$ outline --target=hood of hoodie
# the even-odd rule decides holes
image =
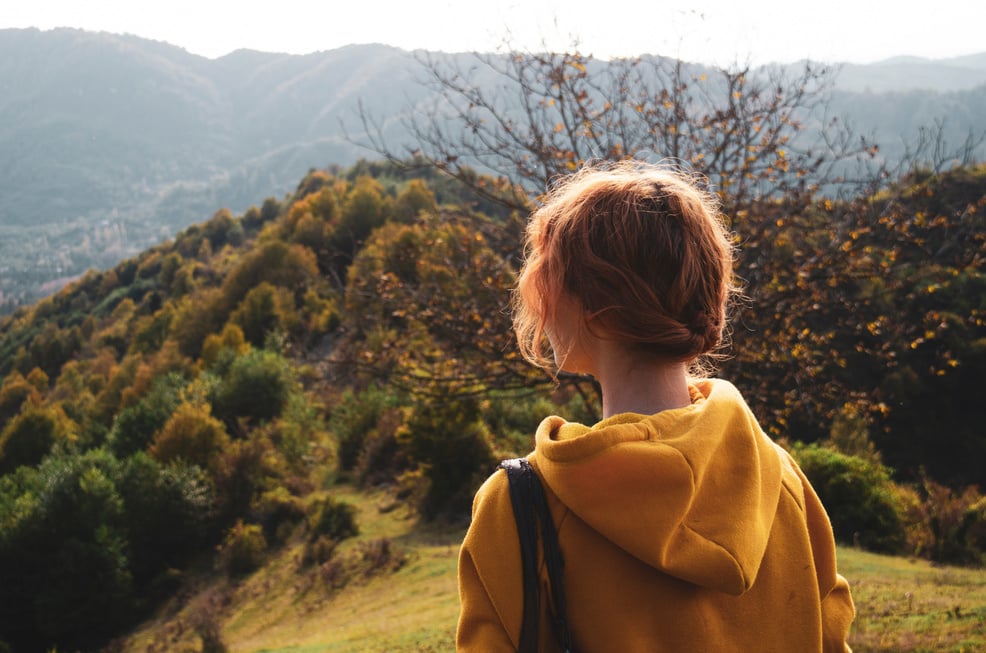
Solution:
[[[590,427],[549,416],[538,428],[533,459],[546,485],[570,511],[618,547],[663,572],[697,585],[737,595],[752,587],[766,549],[782,486],[782,462],[775,445],[763,432],[736,387],[722,380],[704,380],[691,386],[692,405],[651,415],[619,414]]]

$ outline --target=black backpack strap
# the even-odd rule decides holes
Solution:
[[[520,544],[524,595],[522,627],[518,653],[536,653],[538,648],[539,604],[539,588],[537,568],[537,529],[531,496],[531,478],[533,471],[524,459],[511,459],[500,462],[500,467],[506,471],[509,482],[511,501],[517,526]]]
[[[504,460],[500,465],[507,472],[512,503],[520,540],[524,593],[524,608],[519,653],[535,653],[538,649],[538,632],[540,616],[537,545],[538,535],[537,530],[539,521],[545,562],[551,587],[551,606],[549,610],[552,617],[554,634],[563,651],[569,653],[573,650],[571,637],[566,618],[566,603],[563,579],[563,564],[556,531],[539,477],[525,458]]]
[[[567,607],[564,588],[563,569],[564,563],[560,550],[557,534],[542,485],[537,475],[526,460],[524,460],[533,478],[534,502],[540,523],[544,553],[551,589],[551,600],[553,608],[550,612],[553,620],[554,634],[564,653],[571,653],[573,649],[571,635],[567,621],[566,613]]]

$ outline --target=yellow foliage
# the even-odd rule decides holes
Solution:
[[[208,367],[214,364],[223,350],[229,350],[238,355],[243,354],[250,350],[250,344],[246,342],[243,331],[237,324],[228,321],[221,334],[210,334],[203,344],[201,359],[203,364]]]
[[[168,462],[180,459],[207,469],[213,469],[216,455],[228,445],[230,440],[223,424],[212,415],[208,403],[193,403],[186,401],[178,407],[162,429],[155,437],[149,451],[153,457],[163,462]]]

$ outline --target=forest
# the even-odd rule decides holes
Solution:
[[[203,568],[236,579],[256,568],[271,550],[300,544],[299,568],[317,568],[326,583],[346,582],[337,547],[361,528],[351,505],[334,494],[340,484],[385,490],[428,523],[465,524],[474,491],[502,458],[528,453],[537,421],[553,413],[592,424],[600,406],[592,378],[550,375],[523,362],[513,342],[509,307],[526,215],[537,202],[537,186],[586,159],[577,146],[597,137],[578,110],[593,111],[591,125],[602,125],[615,100],[598,105],[577,86],[592,73],[571,58],[516,61],[557,71],[563,101],[528,103],[530,126],[545,117],[551,125],[531,151],[513,152],[530,177],[481,174],[452,155],[466,147],[421,124],[424,148],[412,154],[312,170],[283,198],[272,197],[236,216],[225,210],[109,270],[90,272],[58,293],[1,319],[0,332],[0,651],[98,650],[148,616]],[[986,166],[914,167],[846,194],[826,194],[798,173],[817,172],[821,158],[792,147],[799,123],[791,117],[805,96],[760,93],[744,75],[723,72],[730,109],[685,115],[676,103],[694,80],[677,79],[677,90],[631,106],[632,114],[664,127],[662,148],[703,170],[722,200],[738,249],[735,274],[745,297],[733,307],[731,344],[716,373],[736,383],[768,433],[796,456],[832,516],[836,539],[865,549],[981,567],[986,553],[985,435],[977,382],[986,361]],[[384,541],[360,554],[378,573],[401,563]],[[197,624],[203,650],[222,650],[213,622]],[[636,155],[628,141],[603,143],[608,158]],[[474,134],[517,124],[476,121]],[[463,116],[484,105],[472,96]]]

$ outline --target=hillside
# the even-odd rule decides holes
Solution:
[[[332,162],[351,165],[364,151],[347,140],[343,119],[355,130],[358,100],[380,111],[412,106],[420,91],[407,84],[410,54],[382,46],[357,46],[300,57],[240,50],[217,60],[204,59],[167,44],[118,35],[61,30],[0,30],[0,176],[0,255],[3,259],[0,305],[12,297],[38,297],[44,283],[81,274],[90,267],[106,268],[168,238],[222,206],[241,213],[259,196],[282,196],[308,169]]]
[[[394,498],[384,491],[359,491],[343,486],[332,491],[357,507],[361,534],[340,547],[338,557],[353,561],[354,568],[345,582],[335,582],[322,568],[298,569],[303,544],[288,545],[259,570],[237,582],[221,581],[198,593],[193,590],[184,605],[170,606],[119,643],[118,651],[196,651],[200,637],[195,631],[196,609],[217,593],[224,596],[214,615],[229,651],[448,651],[454,648],[454,629],[459,607],[456,574],[458,548],[464,531],[460,527],[437,529],[420,524],[404,507],[389,510]],[[394,559],[377,568],[361,559],[361,549],[389,541]]]
[[[600,405],[590,378],[553,379],[523,362],[515,348],[507,306],[516,274],[522,217],[431,169],[365,162],[348,170],[312,170],[283,201],[271,198],[235,217],[227,210],[106,271],[90,273],[50,297],[0,320],[0,643],[17,651],[98,650],[150,618],[164,621],[137,635],[171,643],[223,636],[245,647],[325,642],[320,634],[255,629],[262,615],[283,615],[287,624],[346,618],[353,641],[388,637],[447,646],[455,543],[469,514],[471,496],[498,459],[529,451],[534,425],[553,412],[584,423],[596,422]],[[983,453],[978,377],[986,362],[985,167],[913,174],[855,200],[757,203],[734,227],[742,247],[736,266],[752,305],[737,309],[732,351],[721,372],[742,390],[767,432],[791,448],[831,513],[837,539],[872,550],[980,566],[986,546]],[[408,602],[379,595],[393,570],[409,595],[438,587],[437,599],[423,603],[436,622],[422,636],[404,612]],[[389,614],[384,636],[377,621],[351,618],[359,605]],[[186,608],[201,621],[181,621]]]
[[[288,546],[253,574],[235,583],[224,583],[198,593],[191,591],[184,605],[170,606],[117,644],[119,652],[198,651],[200,637],[194,629],[195,611],[219,592],[224,598],[213,614],[229,653],[432,651],[452,651],[459,608],[456,573],[458,547],[464,531],[456,528],[438,530],[422,525],[402,509],[386,510],[393,498],[383,491],[359,492],[340,486],[334,492],[357,506],[364,532],[344,549],[342,556],[386,537],[400,561],[396,570],[368,571],[366,565],[345,585],[335,588],[315,571],[297,571],[300,546]],[[852,585],[858,615],[851,632],[850,644],[857,653],[952,652],[986,646],[981,624],[986,617],[986,570],[972,570],[874,554],[842,546],[838,552],[840,569]]]
[[[405,119],[425,112],[431,96],[417,55],[381,45],[352,46],[303,56],[241,51],[213,60],[193,55],[175,46],[128,36],[63,29],[49,31],[0,29],[0,197],[0,312],[43,296],[93,267],[103,270],[164,240],[224,206],[239,214],[260,197],[282,197],[305,172],[332,163],[346,167],[362,156],[372,156],[359,116],[359,103],[378,121],[382,136],[395,151],[408,142]],[[986,130],[981,67],[973,57],[960,61],[923,61],[845,68],[837,78],[831,110],[881,145],[887,160],[896,161],[921,127],[945,118],[944,134],[953,145]],[[464,71],[477,68],[473,55],[439,55]],[[496,75],[487,75],[479,82],[487,89],[499,83]],[[923,79],[935,81],[932,91],[917,82]]]

